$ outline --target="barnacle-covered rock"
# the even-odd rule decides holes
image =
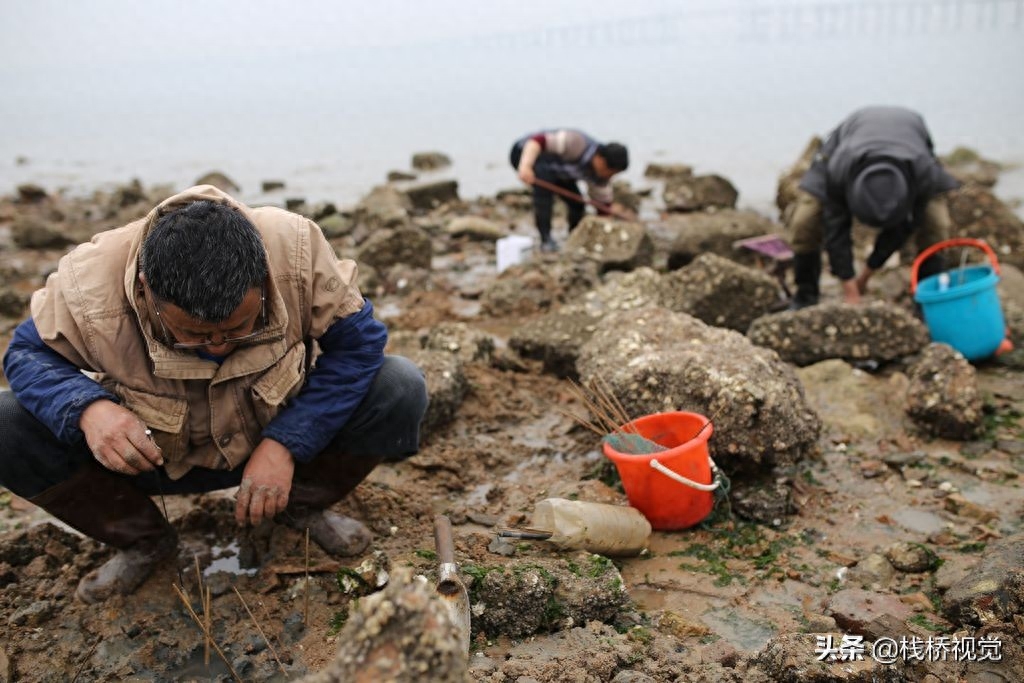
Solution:
[[[977,382],[975,369],[962,355],[946,344],[932,343],[925,349],[920,358],[909,370],[910,381],[907,392],[907,414],[920,426],[933,435],[945,438],[965,440],[975,437],[982,427],[983,406]]]
[[[588,382],[599,378],[608,384],[630,417],[666,411],[687,410],[713,417],[714,433],[710,441],[711,452],[720,466],[729,473],[769,470],[774,465],[795,463],[814,449],[821,427],[820,419],[806,401],[802,387],[792,368],[771,351],[753,346],[741,333],[710,326],[693,317],[654,306],[610,313],[597,323],[589,341],[581,347],[578,365],[581,380]]]

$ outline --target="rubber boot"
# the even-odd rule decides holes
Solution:
[[[789,310],[797,310],[817,304],[819,299],[819,282],[821,271],[821,256],[819,252],[803,254],[796,254],[793,259],[794,279],[796,287],[796,291],[789,305]]]
[[[368,528],[357,520],[329,511],[328,507],[340,500],[362,482],[384,458],[380,457],[353,456],[323,451],[311,462],[297,466],[289,498],[289,505],[277,520],[288,526],[301,531],[308,529],[311,539],[331,556],[349,556],[358,555],[365,551],[372,540],[372,534]]]
[[[101,467],[98,463],[90,463],[69,479],[45,490],[29,500],[85,535],[119,549],[117,553],[101,567],[82,578],[75,595],[84,602],[92,604],[103,601],[115,594],[129,595],[144,582],[163,561],[174,557],[177,546],[177,535],[149,497],[133,487],[127,479]]]

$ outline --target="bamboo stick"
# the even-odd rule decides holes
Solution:
[[[232,588],[238,597],[249,616],[266,643],[268,648],[282,673],[288,675],[284,667],[269,639],[241,594],[233,585]]]
[[[194,621],[199,627],[229,670],[234,679],[240,683],[242,683],[242,680],[224,653],[212,638],[212,634],[205,627],[204,623],[196,613],[192,607],[189,600],[183,590],[176,585],[172,585]]]

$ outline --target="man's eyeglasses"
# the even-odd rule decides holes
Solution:
[[[216,340],[209,334],[201,340],[189,341],[177,341],[178,335],[171,334],[163,319],[159,301],[150,291],[154,306],[154,311],[164,336],[174,349],[187,350],[211,346],[218,346],[231,343],[236,345],[249,343],[264,333],[267,326],[267,313],[265,303],[265,285],[261,290],[261,306],[258,325],[253,331],[248,334],[234,337],[224,335],[220,340]]]

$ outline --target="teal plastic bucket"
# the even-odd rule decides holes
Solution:
[[[1004,340],[1006,327],[998,295],[999,269],[994,253],[984,241],[962,238],[938,243],[923,252],[914,262],[911,281],[914,300],[920,304],[924,319],[933,341],[947,343],[971,361],[987,358],[995,354]],[[955,246],[979,247],[989,255],[990,265],[976,265],[952,270],[917,281],[917,273],[920,263],[939,250]]]

